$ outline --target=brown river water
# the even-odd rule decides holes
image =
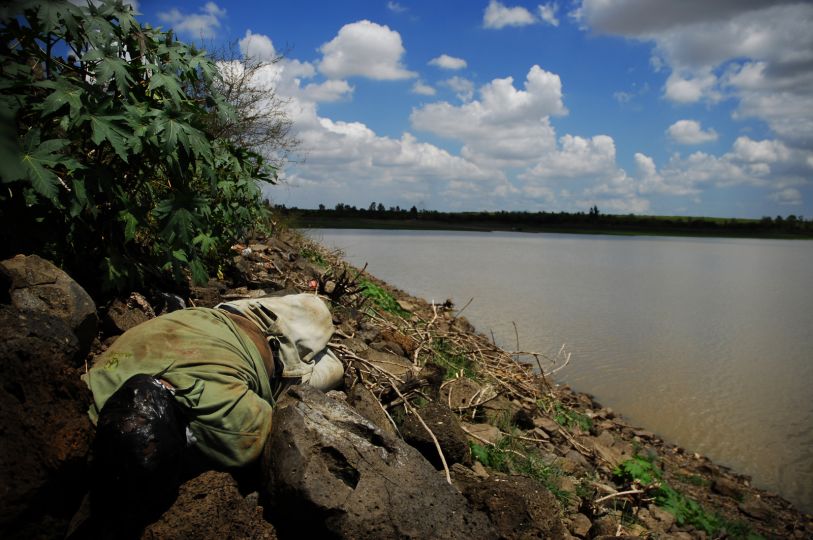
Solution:
[[[753,484],[779,493],[805,511],[813,513],[813,285],[813,242],[747,239],[639,237],[509,233],[343,230],[321,229],[308,232],[313,239],[343,250],[348,261],[359,266],[369,262],[368,272],[414,295],[439,302],[451,297],[459,308],[474,298],[463,314],[483,333],[492,333],[500,346],[515,351],[518,333],[520,349],[556,355],[563,343],[572,356],[569,364],[555,375],[558,382],[595,395],[598,401],[668,440],[753,477]]]

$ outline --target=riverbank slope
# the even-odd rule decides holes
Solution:
[[[471,513],[484,514],[498,537],[598,538],[619,535],[658,538],[807,538],[813,536],[812,520],[777,495],[753,488],[747,478],[627,423],[621,416],[586,395],[554,384],[474,330],[450,302],[438,306],[413,297],[347,264],[336,254],[296,234],[288,232],[235,247],[234,259],[224,265],[224,276],[203,287],[191,287],[182,298],[157,291],[140,291],[97,307],[85,300],[16,306],[19,290],[45,286],[51,301],[57,299],[56,283],[41,270],[16,273],[4,267],[1,314],[4,318],[2,423],[6,435],[1,463],[7,488],[3,495],[2,534],[9,538],[61,538],[86,518],[87,464],[94,431],[85,414],[90,397],[78,377],[125,329],[185,303],[208,308],[224,300],[257,297],[280,290],[315,292],[330,302],[337,331],[330,346],[347,367],[343,389],[331,397],[351,406],[380,429],[382,439],[400,438],[415,448],[463,495]],[[288,515],[275,512],[259,473],[198,471],[185,481],[173,506],[131,536],[138,538],[288,538],[293,533]],[[351,485],[354,477],[346,464],[333,471]],[[84,314],[62,320],[53,305]],[[98,312],[99,330],[86,331]],[[330,533],[330,519],[316,525]],[[73,285],[65,285],[65,294],[76,295]]]

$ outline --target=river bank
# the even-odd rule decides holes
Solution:
[[[511,447],[514,442],[532,443],[531,454],[538,448],[547,453],[548,462],[555,464],[551,485],[555,491],[563,486],[570,495],[563,498],[562,514],[571,534],[583,533],[578,524],[612,522],[627,534],[661,537],[683,533],[699,538],[720,536],[747,537],[750,532],[778,538],[813,534],[809,517],[792,508],[791,504],[776,494],[753,488],[748,477],[716,464],[706,457],[673,444],[644,429],[629,424],[622,416],[598,403],[592,396],[574,391],[566,386],[553,386],[547,380],[541,386],[545,389],[534,396],[536,408],[531,407],[533,422],[522,427],[503,421],[500,433],[493,432],[491,441],[483,441],[473,437],[471,443]],[[643,487],[640,482],[619,483],[618,467],[644,466],[640,460],[654,465],[661,472],[649,477],[652,483],[673,488],[678,493],[670,503],[653,492],[618,496],[625,489]],[[422,321],[431,321],[434,316],[433,306],[377,279],[370,278],[373,283],[392,294],[396,301],[415,308],[411,313]],[[650,519],[652,512],[663,517],[657,500],[680,516],[683,525]],[[464,323],[467,335],[478,335],[479,348],[493,346],[489,339]],[[540,388],[540,383],[530,368],[523,376],[532,388]],[[715,522],[732,524],[734,530],[722,531],[711,526],[704,530],[702,525]],[[330,256],[321,248],[314,245],[315,260],[327,262]],[[521,410],[526,397],[504,392]],[[771,523],[760,521],[770,514],[783,517]],[[466,320],[455,318],[453,309],[444,313],[451,320]],[[329,263],[334,266],[346,264],[338,258]],[[439,331],[455,334],[453,327]]]
[[[224,266],[224,278],[188,290],[185,304],[210,307],[223,300],[257,297],[278,290],[318,292],[331,303],[337,332],[331,346],[348,368],[343,390],[332,397],[351,404],[379,428],[383,438],[403,439],[424,454],[442,476],[452,481],[473,514],[484,514],[497,537],[596,538],[619,535],[665,538],[749,537],[758,534],[768,538],[806,538],[813,535],[811,520],[779,496],[750,487],[748,479],[629,423],[587,395],[554,385],[476,332],[450,303],[434,305],[413,297],[350,266],[328,250],[297,235],[288,233],[236,247],[234,259]],[[152,291],[132,294],[97,308],[102,325],[88,333],[85,322],[97,316],[85,301],[56,303],[83,306],[85,316],[71,330],[48,315],[32,315],[12,303],[22,278],[5,270],[2,314],[4,318],[3,426],[7,436],[1,463],[6,484],[2,529],[6,538],[63,537],[70,522],[81,515],[93,429],[84,414],[90,398],[77,377],[121,332],[169,308],[171,296]],[[258,476],[205,470],[186,480],[171,508],[132,536],[144,538],[285,538],[291,516],[274,512]]]

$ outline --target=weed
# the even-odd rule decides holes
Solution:
[[[563,506],[569,503],[571,494],[558,487],[558,478],[563,475],[562,471],[548,459],[540,455],[535,449],[522,446],[516,439],[510,436],[505,436],[495,446],[487,446],[474,443],[470,443],[473,458],[490,468],[498,472],[523,475],[537,480],[549,490]]]
[[[477,379],[477,374],[474,364],[468,355],[462,352],[454,350],[452,346],[445,339],[435,339],[432,344],[433,360],[439,365],[446,370],[443,378],[450,379],[456,378],[461,375],[468,378]]]
[[[591,418],[569,407],[560,401],[556,400],[551,397],[547,396],[542,399],[537,400],[537,407],[546,414],[552,417],[555,422],[564,427],[569,428],[577,427],[581,430],[585,432],[589,431],[593,426],[593,422]]]
[[[638,455],[620,464],[613,472],[616,480],[623,482],[632,482],[636,480],[645,486],[650,486],[655,497],[656,504],[674,515],[679,525],[689,524],[713,536],[723,531],[735,538],[753,539],[758,538],[745,524],[732,522],[715,513],[711,513],[704,509],[700,503],[676,490],[663,480],[662,474],[654,462],[654,458],[646,458]]]
[[[321,253],[316,249],[312,248],[308,246],[306,246],[301,249],[300,255],[306,260],[319,266],[324,268],[328,266],[328,264]]]
[[[383,310],[405,318],[410,316],[410,312],[403,309],[398,303],[394,296],[380,286],[368,280],[360,280],[359,289],[363,296],[373,301],[379,308]]]

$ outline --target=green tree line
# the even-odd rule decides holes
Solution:
[[[615,215],[602,213],[596,205],[585,212],[510,211],[482,212],[446,212],[412,208],[387,207],[382,203],[373,202],[367,207],[358,208],[341,202],[331,209],[322,205],[317,209],[303,209],[278,206],[277,209],[301,226],[371,226],[378,224],[395,228],[423,227],[433,225],[439,227],[529,231],[542,230],[573,232],[643,233],[705,235],[813,237],[813,221],[794,215],[748,219],[666,216],[650,216],[630,214]]]

